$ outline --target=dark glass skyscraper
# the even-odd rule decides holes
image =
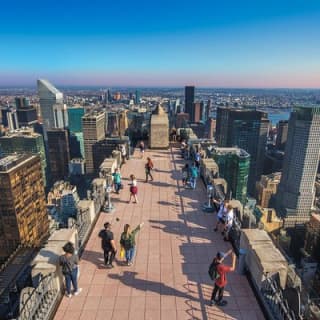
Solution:
[[[250,170],[248,182],[248,190],[250,194],[254,194],[256,181],[259,180],[263,170],[263,164],[269,124],[269,121],[266,114],[260,111],[240,109],[234,109],[223,107],[219,107],[217,110],[216,137],[217,142],[220,147],[238,147],[243,149],[249,153],[251,157],[250,160]]]
[[[190,119],[193,119],[192,115],[193,113],[193,108],[195,93],[195,87],[193,86],[186,86],[185,89],[185,113],[188,113],[190,117]]]

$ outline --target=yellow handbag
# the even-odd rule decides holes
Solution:
[[[121,247],[120,252],[120,258],[124,258],[125,254],[125,251],[123,247]]]

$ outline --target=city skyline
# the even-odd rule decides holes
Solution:
[[[54,8],[41,4],[38,0],[28,4],[18,0],[4,3],[0,15],[0,35],[2,40],[0,44],[0,86],[14,86],[33,85],[38,78],[48,79],[57,85],[146,86],[174,87],[192,84],[198,87],[255,88],[320,88],[320,44],[316,41],[320,28],[320,4],[312,0],[307,5],[302,1],[290,2],[286,0],[281,2],[269,1],[267,6],[250,0],[240,6],[235,0],[225,4],[215,1],[202,1],[197,7],[189,1],[161,2],[161,7],[142,1],[135,2],[107,3],[100,0],[88,3],[71,1],[64,3],[57,1]]]

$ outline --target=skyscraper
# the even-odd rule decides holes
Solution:
[[[203,116],[204,104],[203,102],[197,102],[193,104],[191,116],[192,122],[194,122],[198,123],[203,120]]]
[[[52,129],[47,131],[48,141],[47,139],[48,147],[49,158],[51,178],[53,183],[59,180],[64,180],[68,175],[68,167],[70,159],[70,153],[69,142],[68,131],[64,129],[56,129]]]
[[[285,227],[290,227],[300,223],[304,223],[310,219],[310,212],[313,205],[315,193],[314,184],[318,167],[320,148],[320,107],[296,107],[292,113],[289,120],[288,135],[285,151],[283,170],[276,196],[276,201],[277,213],[285,218]]]
[[[248,182],[248,190],[250,194],[254,194],[255,190],[256,181],[260,180],[260,177],[263,171],[264,157],[269,124],[266,114],[260,111],[240,109],[234,109],[223,107],[219,107],[217,110],[216,133],[216,138],[217,142],[220,147],[238,147],[243,149],[250,154],[250,170]]]
[[[219,175],[227,181],[228,189],[228,193],[232,195],[232,199],[233,198],[240,201],[244,206],[247,201],[247,187],[250,164],[250,156],[245,150],[237,148],[215,148],[213,153],[213,157],[219,168]]]
[[[278,122],[277,127],[276,147],[278,149],[284,151],[287,139],[288,131],[288,121],[286,120],[282,120]]]
[[[24,129],[20,129],[10,133],[0,138],[0,148],[4,155],[9,155],[14,153],[21,154],[26,154],[39,155],[40,157],[42,176],[45,187],[47,184],[47,180],[48,176],[47,169],[47,162],[45,148],[43,139],[42,135],[34,132],[32,128],[26,128]]]
[[[63,129],[68,127],[68,112],[67,108],[65,104],[55,104],[53,105],[54,115],[54,122],[55,120],[54,126],[55,128],[59,128]]]
[[[83,135],[85,152],[86,168],[86,174],[93,174],[94,172],[93,152],[92,148],[95,143],[105,138],[105,131],[106,117],[104,111],[97,111],[85,114],[82,118]]]
[[[84,115],[84,108],[81,106],[71,106],[73,107],[68,107],[68,112],[69,128],[71,132],[82,132],[82,118]]]
[[[1,112],[2,120],[2,124],[10,130],[8,131],[13,131],[19,127],[18,123],[18,119],[16,109],[10,106],[7,107],[2,109]]]
[[[44,126],[46,130],[56,127],[56,122],[55,118],[54,105],[63,105],[63,94],[58,90],[48,81],[43,79],[37,80],[38,92],[40,100],[40,108]]]
[[[41,171],[40,157],[31,155],[11,155],[0,159],[0,188],[1,192],[0,203],[0,261],[4,260],[21,244],[35,247],[39,247],[48,235],[49,225],[43,181]]]
[[[137,106],[140,102],[141,97],[140,96],[140,91],[136,90],[135,93],[135,103]]]
[[[189,114],[191,120],[192,118],[193,120],[192,115],[193,108],[195,93],[195,87],[193,86],[186,86],[185,89],[185,108],[184,112],[188,114]]]

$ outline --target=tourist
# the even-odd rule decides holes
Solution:
[[[219,208],[217,214],[216,221],[216,225],[214,229],[214,231],[218,231],[220,225],[224,225],[225,223],[225,219],[227,212],[227,208],[228,202],[227,200],[219,201],[215,199],[213,199],[214,203],[219,204]]]
[[[147,160],[147,164],[146,162],[145,167],[146,181],[144,182],[148,182],[148,177],[150,176],[152,182],[153,180],[153,176],[151,175],[151,171],[153,168],[153,163],[151,159],[151,158],[148,157]]]
[[[120,149],[122,161],[122,164],[125,164],[126,160],[126,147],[125,145],[121,145]]]
[[[98,235],[101,239],[101,243],[102,249],[104,253],[104,262],[107,268],[112,268],[114,267],[112,263],[115,257],[117,251],[116,248],[113,233],[111,230],[111,224],[107,221],[104,225],[104,229],[101,230]]]
[[[114,188],[116,193],[119,194],[119,192],[122,186],[121,181],[121,176],[119,168],[116,168],[114,173],[112,174],[113,178],[113,182]]]
[[[227,206],[227,210],[224,221],[225,219],[224,236],[225,236],[224,239],[225,241],[229,241],[230,240],[229,237],[230,230],[232,229],[234,217],[234,213],[233,208],[231,204],[228,204]]]
[[[227,301],[223,300],[223,297],[224,289],[227,284],[227,279],[226,275],[228,272],[232,272],[235,270],[236,262],[236,255],[231,251],[233,250],[230,250],[225,254],[219,251],[213,261],[214,265],[215,263],[216,273],[215,282],[211,297],[211,301],[210,302],[211,306],[215,305],[219,306],[223,306],[227,304]],[[232,262],[231,266],[228,266],[222,263],[226,257],[231,254],[232,254]],[[219,296],[216,298],[217,294]]]
[[[195,162],[190,169],[190,174],[191,178],[190,180],[191,188],[194,189],[196,188],[196,184],[198,176],[198,170],[195,164]]]
[[[143,141],[141,141],[139,145],[139,147],[142,160],[143,159],[145,150],[145,146]]]
[[[138,203],[137,195],[138,191],[137,182],[136,178],[132,173],[130,176],[131,183],[130,184],[130,193],[129,204],[131,201],[132,196],[135,200],[134,204],[135,203]]]
[[[197,152],[195,154],[195,164],[199,171],[200,167],[200,164],[201,156],[199,151],[197,149]]]
[[[132,265],[136,249],[136,243],[135,238],[138,231],[142,228],[143,224],[144,223],[140,223],[135,229],[131,231],[130,225],[126,224],[124,227],[124,231],[121,235],[120,242],[120,244],[123,250],[125,250],[125,256],[127,265],[130,266]]]
[[[182,169],[182,180],[183,186],[186,186],[190,177],[189,166],[189,164],[185,164],[185,165]]]
[[[73,293],[75,296],[79,294],[82,290],[82,288],[78,288],[78,269],[79,259],[75,251],[74,245],[70,242],[67,242],[62,248],[65,253],[59,257],[59,265],[61,266],[62,270],[62,274],[64,275],[66,287],[66,296],[70,298],[71,296],[71,284],[72,282],[73,289]]]

